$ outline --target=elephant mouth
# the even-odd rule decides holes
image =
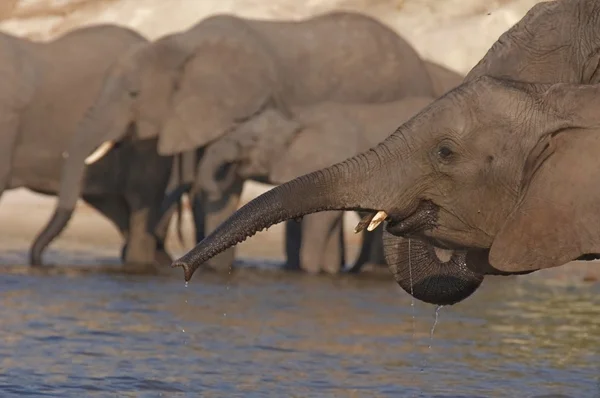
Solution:
[[[430,201],[421,201],[414,212],[407,216],[403,217],[399,217],[392,214],[388,219],[386,230],[393,235],[406,238],[418,238],[428,240],[424,233],[429,230],[434,229],[437,225],[439,207]],[[436,246],[450,249],[440,242],[432,243]]]

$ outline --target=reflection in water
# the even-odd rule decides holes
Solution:
[[[93,274],[76,276],[64,275],[4,275],[0,282],[2,297],[2,321],[0,325],[0,390],[9,394],[44,393],[52,396],[135,395],[147,392],[171,397],[202,392],[202,397],[263,396],[376,397],[390,396],[411,397],[530,397],[546,394],[563,394],[573,397],[595,397],[600,395],[597,379],[600,373],[600,289],[597,283],[554,286],[539,279],[490,279],[468,301],[442,309],[433,335],[436,308],[416,301],[413,321],[410,297],[391,281],[362,278],[333,278],[281,273],[248,271],[228,276],[198,274],[186,290],[178,272],[172,277]]]

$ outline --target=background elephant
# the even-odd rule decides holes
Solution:
[[[72,153],[68,143],[75,132],[77,124],[100,91],[104,74],[116,59],[134,45],[145,42],[144,38],[129,29],[107,25],[77,29],[50,42],[36,42],[0,33],[0,70],[3,77],[0,105],[0,193],[6,189],[24,187],[39,193],[53,195],[59,191],[61,165]],[[145,239],[146,231],[134,221],[130,208],[159,200],[161,193],[155,181],[148,181],[145,172],[152,172],[157,179],[168,164],[148,144],[136,145],[126,141],[121,147],[109,152],[105,158],[91,165],[82,188],[83,199],[102,213],[114,223],[131,247],[137,246],[139,241]],[[41,247],[34,245],[30,254],[30,262],[34,265],[41,265]],[[91,163],[98,157],[89,151],[81,153]],[[139,258],[127,251],[124,256],[128,261],[137,262]],[[144,170],[139,172],[131,167],[144,159]],[[163,262],[168,261],[169,256],[161,256]],[[154,247],[150,253],[154,261]]]
[[[322,211],[361,209],[374,215],[361,226],[375,226],[386,220],[384,247],[387,261],[397,282],[414,297],[433,304],[450,305],[465,299],[478,288],[486,274],[518,274],[561,265],[584,256],[600,252],[599,230],[595,228],[600,192],[596,191],[597,150],[600,146],[598,111],[600,89],[599,85],[553,84],[536,84],[482,77],[466,83],[435,101],[374,148],[335,165],[300,177],[267,192],[243,207],[173,266],[184,266],[186,281],[204,261],[272,224]]]
[[[396,128],[433,101],[434,97],[411,97],[402,100],[377,104],[345,104],[333,102],[325,102],[310,106],[292,107],[293,120],[281,117],[280,113],[268,111],[250,120],[207,147],[199,166],[200,184],[209,196],[224,197],[218,178],[218,171],[235,164],[235,179],[244,181],[250,179],[276,185],[284,183],[304,174],[332,165],[369,148],[386,138]],[[322,272],[339,273],[345,265],[345,249],[343,229],[343,211],[331,211],[307,215],[302,218],[300,232],[288,229],[288,238],[286,242],[287,268],[304,270],[310,273]],[[358,270],[362,264],[370,259],[359,257],[353,269]],[[370,244],[368,233],[364,231],[363,244]]]
[[[234,133],[229,134],[206,151],[212,152],[199,170],[202,180],[197,185],[205,188],[218,200],[224,196],[223,184],[215,179],[217,172],[232,163],[243,161],[242,156],[252,156],[254,165],[246,167],[245,176],[237,176],[243,180],[250,179],[269,184],[280,184],[303,174],[335,163],[381,141],[392,131],[433,99],[426,97],[411,97],[410,99],[392,102],[384,105],[326,103],[293,109],[293,121],[282,117],[278,112],[266,112],[244,124]],[[336,274],[346,265],[342,212],[330,212],[305,216],[301,221],[286,221],[285,253],[287,269],[300,269],[313,273],[323,271]],[[378,228],[371,232],[361,231],[363,241],[358,257],[348,271],[358,273],[365,264],[385,265],[382,241],[382,229]],[[185,167],[185,189],[178,185],[181,178],[173,174],[170,185],[170,190],[177,193],[167,199],[167,212],[163,218],[159,235],[166,238],[169,221],[182,194],[191,190],[193,177],[193,162],[201,159],[201,155],[186,152],[187,160]],[[431,61],[425,61],[429,77],[434,84],[434,96],[440,96],[461,83],[463,76]],[[204,238],[204,216],[201,197],[199,193],[191,196],[197,243]],[[277,167],[273,167],[273,159],[284,153]],[[260,158],[266,163],[257,167]],[[293,147],[285,149],[291,139]],[[325,139],[319,140],[320,136],[326,135]],[[344,142],[351,147],[342,147]]]
[[[64,164],[59,201],[54,215],[41,236],[47,242],[66,225],[79,195],[84,155],[105,141],[112,142],[118,141],[129,123],[136,122],[138,138],[158,137],[158,152],[165,155],[179,154],[201,148],[232,130],[241,123],[267,110],[279,112],[288,118],[290,105],[303,105],[328,100],[344,102],[383,102],[416,95],[432,95],[432,84],[422,61],[412,47],[389,28],[372,18],[352,12],[334,12],[300,21],[270,21],[245,19],[229,15],[217,15],[206,19],[184,32],[169,35],[130,51],[114,66],[94,104],[81,124],[74,140],[81,153],[70,157]],[[242,186],[238,181],[231,184],[225,201],[209,201],[205,203],[205,229],[210,232],[235,210]],[[212,261],[214,266],[229,269],[235,253],[231,250]]]

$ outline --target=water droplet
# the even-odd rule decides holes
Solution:
[[[223,316],[226,317],[226,313],[223,313]]]
[[[438,323],[439,313],[443,305],[438,305],[435,310],[435,315],[434,322],[430,331],[430,343],[428,347],[429,351],[431,348],[431,343],[433,339],[433,335],[437,324]]]
[[[185,329],[182,329],[182,332],[185,333]]]
[[[188,288],[188,281],[186,281],[184,287],[187,288]]]

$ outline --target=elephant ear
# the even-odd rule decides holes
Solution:
[[[600,159],[596,149],[600,147],[600,131],[596,129],[568,129],[549,139],[545,139],[534,151],[531,158],[540,159],[537,162],[529,162],[530,173],[535,173],[528,187],[516,208],[505,222],[492,245],[489,257],[490,264],[497,270],[513,273],[554,267],[562,265],[576,259],[584,254],[600,253],[600,188],[597,172],[600,168]],[[536,172],[536,163],[540,166]]]
[[[295,115],[302,123],[304,127],[294,138],[285,151],[280,154],[273,162],[269,178],[273,184],[281,184],[300,176],[330,166],[356,154],[365,146],[360,127],[353,123],[345,111],[343,104],[325,104],[294,110]]]
[[[203,146],[235,128],[239,123],[248,119],[269,106],[283,107],[277,96],[278,90],[276,86],[277,79],[269,57],[265,56],[264,52],[256,51],[255,47],[233,39],[207,40],[196,47],[194,51],[194,56],[187,60],[178,83],[178,89],[172,100],[172,108],[159,135],[158,153],[168,155]]]

